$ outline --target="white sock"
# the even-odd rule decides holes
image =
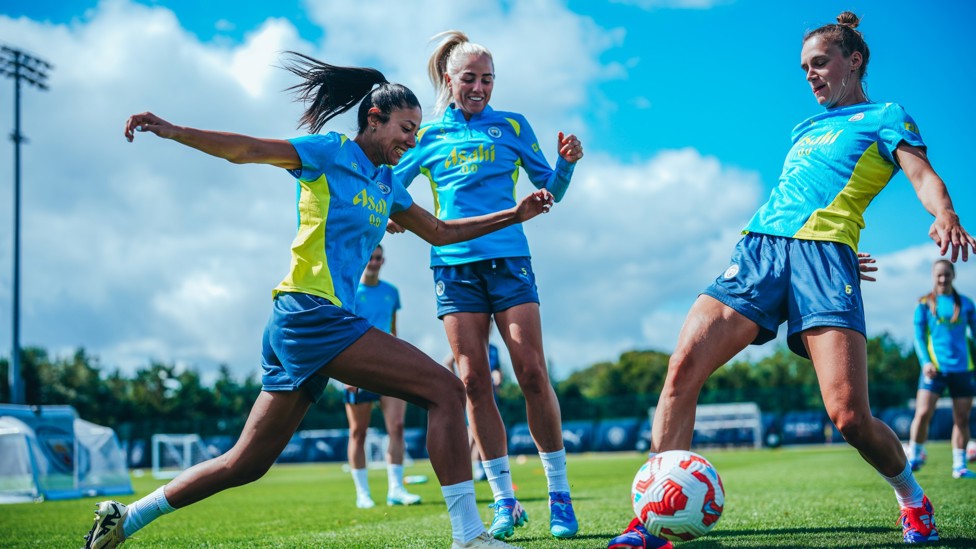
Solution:
[[[919,460],[924,452],[924,443],[917,443],[914,441],[909,441],[908,448],[908,455],[909,459],[914,460]]]
[[[387,470],[388,474],[388,493],[393,494],[398,490],[405,490],[403,483],[403,464],[388,464]]]
[[[954,470],[962,469],[966,467],[966,453],[965,448],[952,448],[952,460],[953,464],[952,466]]]
[[[352,469],[351,471],[357,493],[357,495],[362,495],[367,497],[371,497],[368,482],[368,470],[364,468],[362,469]]]
[[[921,507],[924,493],[914,476],[908,463],[906,463],[905,470],[900,474],[894,477],[889,477],[882,475],[885,479],[894,489],[900,507]]]
[[[485,529],[480,517],[477,506],[473,481],[465,481],[457,484],[442,487],[442,493],[446,503],[452,528],[452,538],[463,543],[470,541],[480,535]]]
[[[154,520],[165,514],[171,513],[176,510],[168,503],[164,493],[164,487],[159,487],[155,491],[132,504],[128,506],[126,516],[123,523],[123,531],[126,538],[134,534]]]
[[[486,472],[487,479],[492,490],[494,498],[496,502],[502,499],[515,497],[513,488],[509,460],[507,455],[488,461],[483,461],[482,464]]]
[[[547,453],[539,452],[547,479],[549,492],[570,492],[570,487],[568,481],[566,467],[566,452],[564,448],[554,452]]]

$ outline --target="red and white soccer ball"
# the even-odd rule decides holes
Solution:
[[[690,451],[676,450],[656,454],[641,466],[634,479],[632,487],[633,510],[651,534],[674,541],[691,540],[704,535],[710,531],[720,518],[724,505],[724,489],[716,469],[703,457]]]

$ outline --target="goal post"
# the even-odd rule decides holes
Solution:
[[[761,412],[757,404],[752,402],[738,403],[702,404],[696,407],[693,446],[736,446],[749,445],[759,449],[763,446]],[[656,407],[650,407],[647,412],[652,426]]]
[[[152,473],[153,477],[159,479],[172,479],[184,470],[196,464],[207,460],[213,457],[198,434],[154,434],[151,439],[151,451]]]

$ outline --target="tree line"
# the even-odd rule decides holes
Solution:
[[[22,373],[28,405],[68,404],[74,406],[82,418],[116,428],[121,439],[144,438],[156,432],[238,435],[260,388],[259,372],[237,379],[226,364],[220,367],[215,382],[205,385],[198,370],[153,361],[128,376],[107,366],[81,348],[69,356],[57,357],[38,347],[22,349]],[[648,407],[655,405],[667,371],[669,354],[652,350],[636,350],[623,353],[616,361],[596,363],[554,383],[565,421],[634,417],[646,417]],[[736,360],[720,368],[706,383],[699,403],[756,402],[765,413],[823,409],[813,365],[782,346],[764,358],[754,361]],[[904,350],[891,336],[884,334],[867,339],[870,401],[874,410],[903,406],[914,396],[919,372],[919,363],[910,349]],[[330,385],[321,401],[311,408],[301,427],[305,429],[346,428],[341,388]],[[506,379],[499,392],[499,406],[508,425],[526,421],[524,401],[515,380]],[[8,360],[0,358],[0,402],[10,402]],[[427,421],[425,411],[409,405],[405,424],[409,427],[424,427]],[[379,413],[374,416],[374,426],[383,426]]]

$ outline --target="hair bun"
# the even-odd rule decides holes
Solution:
[[[837,21],[839,25],[854,29],[858,27],[860,21],[857,15],[850,11],[845,11],[837,16]]]

